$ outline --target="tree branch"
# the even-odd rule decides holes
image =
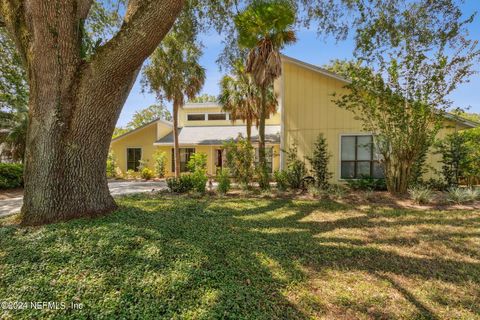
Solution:
[[[98,69],[108,77],[114,74],[127,74],[133,72],[139,68],[147,57],[152,53],[164,37],[169,31],[183,8],[184,0],[166,0],[162,1],[154,0],[130,0],[127,9],[123,24],[117,34],[103,46],[97,50],[91,61],[91,66]]]

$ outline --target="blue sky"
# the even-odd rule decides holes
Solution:
[[[318,38],[316,32],[313,27],[311,30],[303,29],[297,30],[297,36],[298,40],[295,44],[288,47],[283,50],[284,54],[309,63],[320,66],[325,64],[334,59],[347,59],[352,58],[352,53],[355,45],[351,39],[337,43],[333,38]],[[211,34],[203,35],[201,39],[205,47],[203,56],[200,62],[206,68],[207,76],[202,93],[217,95],[219,91],[218,84],[222,75],[215,61],[222,49],[221,36],[212,32]],[[480,113],[480,75],[477,74],[472,77],[470,82],[462,85],[453,93],[451,97],[457,107],[465,108],[470,107],[470,112]],[[131,118],[135,111],[142,109],[156,102],[155,96],[147,92],[142,93],[139,77],[128,98],[123,109],[118,122],[117,126],[124,126]],[[477,10],[480,10],[480,0],[467,0],[464,6],[463,10],[465,14],[470,14]],[[470,27],[470,32],[472,37],[480,41],[480,16],[477,16],[475,20]],[[476,70],[480,70],[480,66],[477,66]]]

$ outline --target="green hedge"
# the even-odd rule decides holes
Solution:
[[[15,163],[0,163],[0,189],[4,189],[15,188],[23,186],[23,165]]]

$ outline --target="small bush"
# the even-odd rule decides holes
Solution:
[[[303,178],[307,175],[307,170],[304,162],[300,161],[297,157],[297,153],[298,153],[296,144],[293,144],[290,150],[287,151],[287,178],[290,188],[294,189],[298,189],[302,188],[303,184]]]
[[[0,163],[0,189],[4,189],[15,188],[23,186],[23,164],[7,163]]]
[[[226,168],[222,168],[222,169],[218,171],[217,178],[218,185],[217,190],[220,194],[225,194],[229,191],[231,187],[230,178],[230,170]]]
[[[439,179],[431,178],[421,183],[427,187],[429,187],[431,190],[444,191],[448,189],[448,186],[446,182],[442,179]]]
[[[433,193],[431,189],[427,187],[417,186],[418,187],[413,187],[408,190],[410,197],[414,203],[421,204],[425,204],[429,203],[432,199],[433,195]]]
[[[385,179],[376,179],[369,177],[364,177],[357,179],[347,180],[347,184],[350,188],[354,190],[373,191],[383,191],[387,190]]]
[[[117,165],[115,156],[112,150],[108,153],[106,167],[106,172],[107,178],[115,178],[117,175]]]
[[[194,190],[199,193],[205,193],[206,191],[206,185],[208,181],[208,178],[205,171],[203,170],[196,170],[194,173],[190,174],[192,181]]]
[[[206,172],[207,164],[207,154],[203,153],[196,153],[192,154],[187,164],[187,168],[190,172],[194,172],[198,170],[205,170]]]
[[[154,174],[154,172],[150,169],[146,167],[144,168],[143,168],[140,174],[141,178],[147,180],[149,180],[153,178]]]
[[[332,176],[332,173],[328,171],[328,166],[330,159],[332,156],[328,151],[328,147],[327,142],[323,134],[320,134],[314,144],[312,156],[307,158],[310,163],[312,168],[312,172],[315,178],[315,182],[316,186],[322,189],[327,190],[329,185],[329,180]]]
[[[470,202],[472,202],[479,198],[480,191],[478,189],[468,188],[453,187],[447,190],[447,201],[453,203],[460,204]]]
[[[129,169],[125,174],[125,178],[129,180],[133,179],[137,179],[139,176],[139,172],[137,172],[131,169]]]
[[[158,151],[158,150],[154,153],[153,157],[154,161],[154,167],[155,175],[159,178],[164,178],[165,176],[166,169],[167,157],[166,153],[163,151]]]
[[[277,189],[281,191],[285,191],[289,188],[288,172],[283,170],[279,170],[281,171],[275,171],[274,174],[274,179],[276,183]]]
[[[226,151],[226,162],[233,176],[241,186],[242,188],[247,189],[254,178],[255,172],[254,167],[254,163],[255,151],[253,147],[250,142],[246,139],[239,135],[236,141],[232,140],[224,144],[224,148]]]
[[[194,188],[194,180],[191,174],[187,174],[180,176],[180,178],[174,178],[176,177],[169,178],[166,180],[169,191],[175,193],[185,193],[193,190]]]

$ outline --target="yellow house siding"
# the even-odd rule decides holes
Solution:
[[[153,123],[149,125],[136,131],[132,132],[117,140],[111,142],[111,149],[115,156],[118,166],[122,172],[127,172],[127,148],[141,148],[142,152],[141,159],[148,161],[147,166],[153,169],[153,163],[152,156],[155,149],[153,144],[156,140],[157,124]]]
[[[336,98],[331,95],[335,92],[340,93],[344,90],[345,83],[288,61],[283,61],[283,84],[283,132],[282,137],[285,150],[291,148],[293,143],[297,144],[299,159],[304,160],[309,168],[310,167],[306,157],[311,155],[314,142],[320,132],[326,137],[329,150],[332,156],[328,169],[333,173],[332,182],[340,181],[340,137],[344,135],[365,134],[360,121],[356,120],[352,112],[338,107],[332,100]],[[444,127],[439,133],[437,138],[441,138],[450,133],[464,128],[451,121],[446,121]],[[440,156],[430,152],[427,157],[426,165],[437,170],[441,170]],[[431,169],[425,176],[427,178],[436,176]],[[286,161],[283,161],[283,169],[286,165]]]
[[[217,107],[206,107],[198,108],[200,107],[190,108],[179,108],[179,127],[188,126],[215,126],[238,125],[245,125],[244,121],[236,121],[232,125],[232,121],[228,120],[216,120],[194,121],[187,121],[187,114],[196,114],[219,113],[224,113],[218,105]],[[278,112],[265,121],[267,125],[279,125],[281,121],[281,117],[280,112]]]

